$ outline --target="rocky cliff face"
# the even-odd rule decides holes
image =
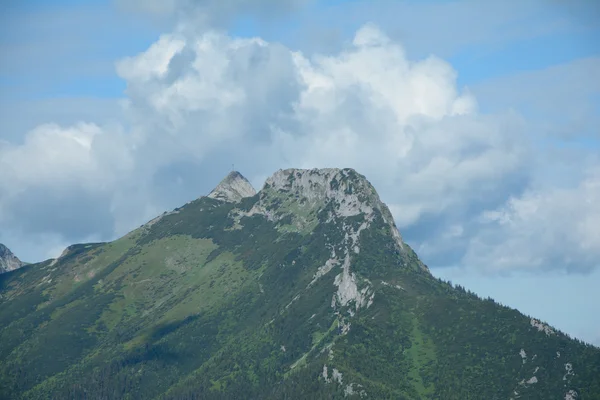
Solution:
[[[399,248],[403,249],[403,242],[389,209],[380,199],[375,189],[364,176],[349,168],[343,169],[328,168],[308,170],[296,169],[279,170],[267,180],[262,192],[271,190],[290,193],[296,198],[302,197],[309,206],[321,205],[330,208],[328,218],[343,217],[351,217],[364,214],[366,223],[362,229],[367,228],[374,217],[374,210],[378,210],[386,224],[390,227],[391,232]]]
[[[0,243],[0,273],[4,273],[20,268],[23,264],[6,246]]]

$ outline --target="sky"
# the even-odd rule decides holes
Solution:
[[[113,240],[157,215],[208,193],[230,170],[232,164],[258,188],[278,168],[352,167],[368,178],[391,209],[402,234],[434,274],[541,319],[575,337],[600,346],[600,184],[600,3],[593,0],[455,1],[329,0],[107,0],[73,1],[9,0],[0,2],[0,240],[24,261],[34,262],[57,256],[70,243]]]

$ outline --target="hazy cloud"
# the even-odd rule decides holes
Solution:
[[[533,122],[538,122],[544,134],[567,139],[586,137],[600,140],[600,96],[600,57],[589,57],[549,67],[542,70],[526,71],[491,80],[472,87],[473,92],[493,110],[512,108],[527,111],[529,119]]]
[[[217,0],[114,0],[118,7],[124,10],[146,14],[160,21],[193,21],[194,25],[201,28],[216,27],[222,27],[232,22],[238,17],[242,16],[257,18],[264,21],[269,20],[274,17],[294,11],[311,2],[313,0],[231,0],[227,1]]]
[[[422,58],[432,53],[445,58],[467,53],[470,58],[479,59],[504,48],[509,44],[574,30],[598,28],[589,16],[595,14],[589,10],[597,8],[587,0],[574,0],[570,6],[557,1],[550,3],[546,0],[487,2],[475,0],[453,1],[412,1],[378,0],[380,1],[320,2],[316,12],[299,15],[297,29],[292,28],[283,35],[285,41],[295,47],[323,52],[334,52],[351,38],[355,31],[366,22],[372,21],[386,31],[390,37],[405,44],[408,54],[414,58]],[[579,16],[585,14],[588,23],[582,26]]]

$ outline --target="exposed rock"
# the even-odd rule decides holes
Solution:
[[[332,258],[328,259],[324,265],[320,267],[319,267],[317,271],[313,277],[313,279],[309,284],[307,288],[309,288],[321,277],[329,273],[339,262],[340,261],[335,258],[335,252],[332,252]]]
[[[525,382],[528,384],[534,384],[538,382],[538,380],[536,376],[534,376],[527,381]]]
[[[328,370],[327,365],[324,365],[323,368],[322,372],[322,376],[327,384],[331,382],[331,380],[328,376]]]
[[[565,400],[576,400],[578,397],[578,393],[574,390],[569,390],[565,395]]]
[[[345,335],[350,331],[351,323],[346,321],[344,318],[341,318],[338,323],[338,325],[340,329],[340,333],[341,335]]]
[[[353,396],[357,394],[362,398],[367,396],[367,393],[362,389],[362,385],[358,384],[351,383],[345,387],[344,392],[344,397]],[[358,389],[357,391],[354,387],[355,385]]]
[[[563,381],[569,380],[568,379],[569,377],[574,375],[573,366],[571,363],[567,363],[564,365],[566,373],[565,374],[563,377]]]
[[[385,222],[389,225],[395,241],[400,249],[404,247],[402,238],[395,224],[389,208],[382,202],[374,188],[366,178],[350,168],[341,169],[335,168],[326,168],[322,169],[293,169],[279,170],[267,179],[264,188],[270,188],[277,190],[293,192],[305,197],[310,205],[326,204],[333,200],[336,204],[334,212],[336,216],[347,217],[362,214],[371,215],[374,208],[379,209]]]
[[[244,198],[253,196],[257,193],[255,190],[246,178],[236,171],[231,171],[208,195],[208,197],[228,202],[237,202]]]
[[[538,320],[531,317],[530,321],[530,325],[535,328],[539,331],[543,331],[546,335],[550,335],[555,334],[554,330],[552,328]]]
[[[340,384],[344,383],[343,382],[342,377],[342,373],[335,368],[333,368],[332,376],[332,380],[335,381],[336,381]]]
[[[524,364],[526,363],[526,359],[527,357],[526,353],[524,349],[521,349],[519,355],[520,353],[520,355],[522,359],[522,363]]]
[[[0,243],[0,273],[8,272],[22,267],[25,264],[19,260],[6,246]]]

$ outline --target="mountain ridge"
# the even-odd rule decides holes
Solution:
[[[73,245],[59,258],[0,275],[0,397],[29,399],[64,398],[133,398],[168,399],[295,398],[498,399],[599,398],[600,349],[582,343],[536,319],[433,277],[408,244],[404,243],[388,209],[367,179],[352,169],[288,169],[275,172],[257,193],[240,173],[232,172],[211,193],[154,219],[114,242]]]

